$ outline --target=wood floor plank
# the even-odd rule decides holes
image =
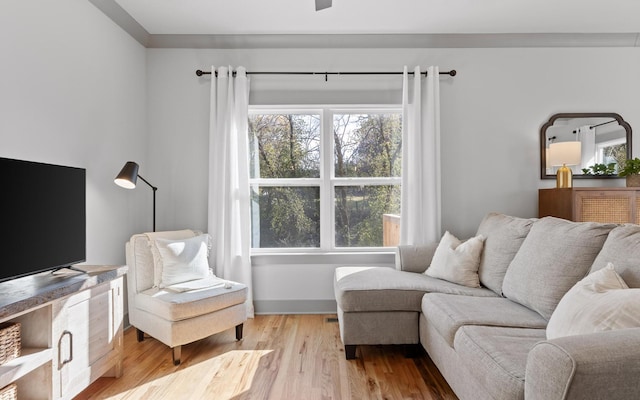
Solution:
[[[429,357],[424,353],[408,359],[402,346],[358,346],[356,360],[346,360],[335,315],[261,315],[247,321],[244,327],[244,339],[236,342],[233,328],[199,341],[183,346],[181,366],[173,366],[170,348],[148,336],[141,344],[137,342],[135,329],[128,329],[124,336],[124,375],[120,378],[101,378],[75,398],[79,400],[90,399],[136,400],[143,399],[279,400],[415,399],[440,400],[453,400],[457,399]]]

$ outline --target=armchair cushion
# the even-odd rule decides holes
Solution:
[[[235,305],[245,303],[247,296],[247,287],[243,284],[229,281],[231,287],[227,288],[220,286],[199,290],[177,293],[169,290],[158,288],[152,288],[140,293],[135,296],[135,306],[140,309],[155,315],[169,321],[179,321],[203,315]]]

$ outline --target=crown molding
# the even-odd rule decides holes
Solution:
[[[142,45],[147,48],[151,37],[148,31],[141,25],[114,0],[88,0],[91,3]]]
[[[114,0],[88,0],[146,48],[187,48],[210,49],[315,48],[511,48],[534,47],[640,47],[640,33],[516,33],[494,34],[314,34],[266,34],[220,35],[164,34],[151,34],[130,15]]]
[[[529,34],[323,34],[301,35],[295,34],[233,35],[150,35],[147,48],[183,48],[216,49],[304,48],[511,48],[534,47],[637,47],[640,41],[638,33],[605,33],[601,34],[583,33],[533,33]]]

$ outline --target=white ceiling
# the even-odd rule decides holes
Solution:
[[[151,35],[169,34],[216,35],[261,34],[459,34],[478,33],[483,34],[524,33],[640,33],[640,0],[333,0],[333,7],[316,13],[313,0],[114,0]]]

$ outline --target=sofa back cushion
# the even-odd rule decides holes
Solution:
[[[479,278],[482,285],[501,295],[504,277],[511,262],[518,251],[529,232],[535,219],[527,219],[514,217],[496,213],[489,213],[480,224],[477,234],[485,237],[484,248],[481,256],[479,268]]]
[[[640,288],[640,226],[633,224],[626,224],[614,228],[609,234],[600,252],[596,258],[591,268],[591,272],[595,272],[603,268],[609,263],[613,263],[616,271],[630,288]]]
[[[564,294],[589,272],[590,268],[601,249],[609,233],[616,225],[587,222],[574,222],[552,217],[546,217],[534,222],[530,231],[506,272],[503,285],[504,296],[534,310],[548,320]]]

